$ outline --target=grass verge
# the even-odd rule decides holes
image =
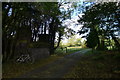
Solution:
[[[120,53],[116,51],[96,51],[93,53],[91,51],[87,52],[83,57],[82,56],[79,62],[72,68],[71,72],[67,73],[64,77],[65,78],[120,78]]]
[[[63,50],[59,48],[55,51],[56,55],[61,56],[69,55],[69,54],[82,50],[87,48],[75,47],[67,47],[67,51],[66,53],[66,48],[63,49]]]

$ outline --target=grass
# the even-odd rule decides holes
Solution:
[[[55,51],[56,55],[60,56],[64,56],[78,51],[85,49],[81,47],[67,47],[67,51],[66,53],[66,48],[63,49],[63,50],[59,48]]]
[[[41,60],[36,62],[33,64],[24,64],[26,63],[21,64],[17,64],[13,63],[10,61],[6,63],[5,63],[1,66],[3,67],[2,70],[2,77],[5,78],[15,78],[27,72],[37,68],[42,67],[45,65],[49,64],[66,55],[70,54],[77,51],[82,50],[82,48],[80,47],[68,47],[68,52],[66,53],[64,53],[65,49],[64,51],[60,49],[57,49],[56,52],[58,52],[54,55],[52,55],[47,58],[41,59]]]
[[[64,77],[65,78],[120,78],[120,54],[119,52],[105,51],[95,51],[93,54],[90,50],[87,54],[82,57],[81,58],[79,62],[72,68],[71,72],[67,73]]]
[[[58,59],[59,58],[61,57],[57,56],[51,56],[49,57],[44,59],[40,59],[42,60],[36,62],[33,64],[24,64],[26,63],[21,64],[17,64],[9,62],[6,63],[2,65],[3,67],[2,71],[3,70],[2,74],[3,72],[2,77],[5,78],[16,78],[16,77],[21,75],[36,68],[41,67],[45,65],[49,64],[54,61]]]

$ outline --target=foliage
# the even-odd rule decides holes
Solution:
[[[69,73],[65,75],[64,78],[96,78],[94,79],[99,78],[120,78],[119,73],[120,75],[120,68],[119,64],[120,66],[119,60],[115,59],[114,60],[114,56],[116,56],[120,53],[113,51],[114,52],[110,51],[106,52],[107,51],[100,51],[100,54],[98,50],[97,52],[96,50],[95,54],[90,53],[92,52],[88,52],[83,56],[81,57],[79,61],[71,70],[71,72],[67,72]],[[99,54],[97,54],[98,52]]]
[[[96,47],[99,40],[97,33],[96,35],[96,30],[92,29],[94,30],[91,30],[87,38],[86,44],[87,42],[87,47],[95,49],[94,48]]]
[[[100,3],[92,5],[87,8],[86,7],[86,11],[84,11],[84,14],[81,19],[77,21],[82,24],[83,24],[83,26],[79,32],[81,34],[87,33],[90,34],[90,32],[88,32],[92,29],[95,29],[96,31],[97,32],[93,34],[97,34],[97,35],[99,38],[99,43],[98,41],[97,46],[98,44],[97,49],[102,48],[103,48],[103,51],[106,44],[105,43],[105,39],[109,40],[109,39],[113,38],[111,39],[114,40],[116,48],[117,49],[119,50],[120,43],[118,42],[117,38],[119,38],[117,33],[119,32],[120,28],[120,20],[118,16],[120,15],[119,11],[120,9],[119,5],[120,5],[118,1],[118,3],[116,2],[108,2],[110,3],[104,2],[104,3]]]
[[[65,6],[63,5],[68,3],[61,2],[63,3],[54,2],[48,3],[50,2],[44,3],[37,2],[33,3],[29,3],[31,2],[24,3],[20,2],[14,3],[11,2],[11,3],[4,2],[2,6],[2,19],[3,23],[2,28],[2,33],[3,39],[2,37],[3,46],[2,44],[3,50],[3,61],[12,58],[12,57],[15,53],[16,44],[19,43],[20,40],[24,40],[28,41],[26,43],[36,42],[42,37],[39,37],[39,35],[44,34],[48,34],[49,36],[50,52],[53,53],[54,53],[54,50],[58,47],[63,35],[66,33],[64,31],[66,27],[71,34],[72,32],[72,30],[71,30],[65,26],[62,26],[62,21],[66,19],[70,18],[70,16],[72,12],[72,10],[64,10],[63,8],[61,12],[61,6]],[[57,46],[54,45],[55,43],[56,36],[57,32],[59,36],[58,37],[57,44],[58,42]]]
[[[77,38],[76,35],[74,35],[70,37],[69,38],[67,41],[68,42],[63,45],[66,46],[70,46],[68,47],[75,46],[81,46],[85,44],[82,44],[81,40],[82,42],[82,39],[81,38]]]

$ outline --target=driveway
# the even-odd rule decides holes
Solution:
[[[69,72],[80,59],[81,56],[85,54],[83,53],[87,53],[85,52],[92,50],[90,49],[83,49],[85,50],[81,50],[77,52],[67,55],[64,57],[57,60],[52,63],[36,69],[26,73],[18,77],[19,78],[63,78],[65,74]]]

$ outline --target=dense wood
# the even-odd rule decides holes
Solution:
[[[40,42],[39,39],[43,37],[41,37],[37,35],[44,34],[48,34],[50,39],[49,38],[50,49],[51,54],[53,54],[55,49],[55,47],[57,48],[59,45],[61,39],[59,37],[59,39],[57,47],[55,46],[56,33],[59,33],[59,30],[56,29],[58,29],[62,27],[62,26],[58,28],[59,25],[61,25],[60,17],[61,16],[63,16],[65,17],[61,17],[61,20],[67,18],[65,19],[69,18],[65,16],[63,15],[67,15],[65,14],[71,15],[67,13],[63,14],[61,12],[59,9],[61,5],[58,2],[54,3],[55,2],[49,3],[25,3],[19,2],[15,3],[3,3],[2,7],[3,25],[2,30],[3,28],[3,35],[2,33],[3,39],[2,37],[3,45],[3,51],[2,53],[5,59],[3,60],[6,60],[6,58],[12,58],[12,57],[15,53],[16,55],[15,50],[18,45],[19,47],[19,43],[24,42],[29,46],[28,42],[29,43],[33,44],[31,43]],[[10,44],[12,45],[9,45]]]

